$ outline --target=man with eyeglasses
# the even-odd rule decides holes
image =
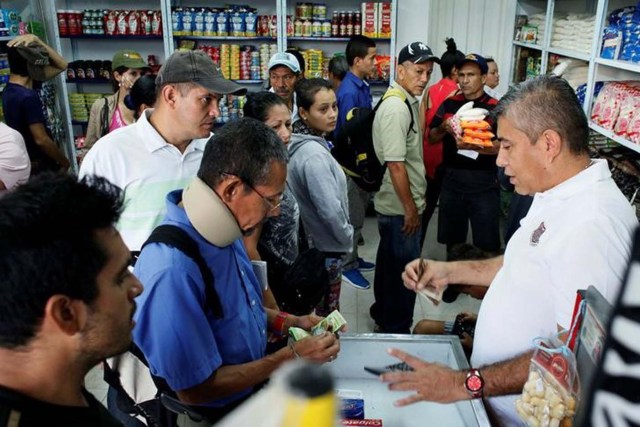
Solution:
[[[292,123],[299,119],[296,97],[294,90],[296,82],[300,79],[304,78],[301,74],[301,70],[299,62],[293,54],[286,52],[280,52],[272,56],[268,64],[269,70],[269,79],[270,87],[269,91],[277,94],[285,101],[291,112],[291,119]]]
[[[177,51],[166,60],[156,79],[157,97],[155,109],[147,109],[136,123],[110,133],[98,140],[84,158],[80,170],[80,176],[91,174],[102,176],[125,191],[125,210],[118,224],[118,229],[130,251],[138,251],[152,231],[159,223],[165,214],[164,197],[169,191],[184,187],[196,174],[206,144],[211,135],[215,120],[220,115],[219,102],[222,94],[244,94],[247,90],[224,78],[219,69],[207,55],[200,51]]]
[[[205,283],[195,262],[177,249],[158,243],[151,243],[144,247],[136,264],[135,274],[146,286],[146,293],[139,298],[134,340],[143,352],[154,375],[164,379],[180,400],[214,423],[246,399],[284,362],[300,357],[319,363],[334,360],[339,350],[339,343],[334,333],[328,332],[298,341],[266,356],[267,334],[285,335],[291,326],[309,329],[322,319],[314,314],[300,317],[263,308],[261,287],[254,273],[241,237],[252,232],[266,218],[278,215],[287,173],[287,151],[277,134],[260,121],[245,118],[228,124],[217,132],[205,149],[197,178],[184,189],[171,192],[167,197],[167,215],[163,223],[179,227],[193,239],[213,276],[222,311],[221,318],[204,309]]]

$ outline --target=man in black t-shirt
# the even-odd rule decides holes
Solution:
[[[440,199],[438,221],[438,241],[447,245],[448,251],[454,245],[466,242],[469,222],[471,225],[474,245],[485,252],[498,252],[501,246],[499,227],[500,203],[496,161],[498,150],[497,146],[487,148],[463,143],[452,128],[451,118],[466,102],[473,101],[473,108],[482,108],[491,111],[498,102],[484,92],[484,85],[488,68],[486,60],[478,54],[468,54],[458,67],[458,80],[460,92],[444,101],[432,121],[430,139],[434,143],[443,140],[443,161],[444,175]]]
[[[142,292],[142,285],[129,270],[130,253],[114,226],[122,210],[123,200],[121,190],[101,178],[88,177],[78,182],[74,176],[44,173],[0,198],[0,321],[0,426],[24,427],[43,426],[86,427],[121,426],[94,397],[83,388],[84,377],[91,368],[104,359],[127,350],[131,342],[135,305],[134,298]]]

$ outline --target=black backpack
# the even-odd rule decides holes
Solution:
[[[149,427],[170,427],[175,426],[176,414],[180,413],[188,415],[191,419],[197,422],[203,419],[201,414],[176,399],[176,395],[162,378],[154,376],[149,372],[157,389],[156,398],[143,402],[136,402],[124,389],[120,380],[120,373],[112,369],[105,361],[103,365],[104,369],[104,379],[116,392],[116,404],[121,411],[132,416],[142,416]],[[205,300],[206,310],[211,311],[215,318],[223,318],[224,314],[220,300],[214,286],[215,280],[213,273],[208,267],[198,248],[197,243],[189,236],[187,232],[177,226],[165,224],[156,227],[142,247],[143,248],[150,243],[162,243],[180,250],[197,264],[205,285]],[[134,356],[139,359],[148,369],[148,363],[144,355],[138,346],[132,342],[129,351]],[[132,252],[135,261],[140,252]]]
[[[379,191],[386,169],[386,165],[380,162],[375,152],[373,143],[372,130],[376,112],[384,100],[392,96],[401,98],[410,110],[411,118],[409,132],[417,132],[413,129],[414,123],[413,110],[405,95],[401,90],[394,88],[389,88],[373,109],[361,107],[352,108],[347,114],[345,123],[341,127],[331,153],[341,166],[346,174],[352,178],[361,189],[370,192]]]

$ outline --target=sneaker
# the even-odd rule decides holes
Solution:
[[[370,262],[365,261],[364,259],[359,257],[357,260],[358,262],[358,270],[363,271],[371,271],[375,270],[375,264]]]
[[[348,284],[357,289],[364,290],[369,289],[371,285],[367,279],[362,275],[358,269],[352,269],[347,271],[343,271],[342,276],[342,281]]]

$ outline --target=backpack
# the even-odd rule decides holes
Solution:
[[[353,108],[347,114],[345,123],[341,127],[333,148],[331,152],[334,157],[342,167],[345,173],[352,178],[361,189],[370,192],[379,191],[387,167],[379,161],[374,149],[372,130],[376,112],[384,100],[392,96],[401,98],[409,110],[411,117],[409,132],[417,132],[413,129],[414,123],[413,110],[404,93],[396,88],[389,88],[373,109],[362,107]]]
[[[152,375],[148,368],[148,363],[144,355],[138,346],[132,342],[126,356],[135,358],[146,367],[145,372],[137,371],[144,369],[138,362],[136,366],[137,375],[150,375],[157,390],[153,399],[142,402],[136,402],[123,387],[119,372],[111,368],[107,362],[103,361],[104,373],[104,379],[116,392],[116,402],[119,410],[134,417],[138,416],[144,418],[148,426],[161,427],[167,427],[174,426],[176,421],[176,413],[187,414],[193,421],[200,421],[203,417],[188,406],[176,399],[176,394],[163,379]],[[219,297],[214,287],[215,281],[213,273],[208,267],[198,248],[197,243],[191,238],[187,232],[177,226],[165,224],[155,228],[145,243],[142,248],[151,243],[161,243],[178,249],[190,258],[197,264],[205,285],[205,300],[206,310],[211,311],[215,318],[222,318],[224,315]],[[140,252],[133,252],[134,260]]]

